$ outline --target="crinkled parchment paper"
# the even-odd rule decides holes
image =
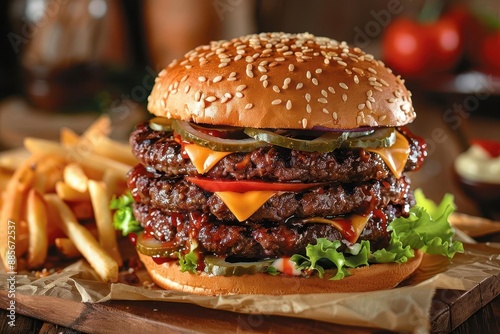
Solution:
[[[400,287],[391,290],[360,293],[293,295],[279,296],[237,295],[209,297],[158,289],[150,289],[118,283],[110,284],[99,282],[89,265],[84,261],[79,261],[58,273],[38,279],[29,275],[17,275],[17,293],[32,295],[44,295],[84,302],[102,302],[110,300],[154,300],[195,304],[204,307],[243,313],[268,314],[312,319],[347,325],[363,326],[418,333],[425,333],[429,331],[429,312],[433,295],[436,288],[460,289],[466,290],[471,288],[488,277],[500,274],[500,244],[465,244],[465,253],[456,255],[452,261],[436,256],[425,255],[422,264],[415,274]],[[6,273],[0,273],[0,288],[6,289]],[[145,280],[149,279],[146,272],[139,272],[139,276]]]

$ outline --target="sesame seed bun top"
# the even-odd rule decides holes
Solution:
[[[399,126],[412,122],[416,116],[411,101],[411,94],[406,88],[403,81],[382,63],[358,48],[331,39],[308,34],[262,33],[233,39],[229,41],[217,41],[195,48],[160,72],[149,99],[148,110],[155,115],[201,123],[249,127],[310,129],[316,127],[325,127],[335,129],[353,129],[366,126]]]

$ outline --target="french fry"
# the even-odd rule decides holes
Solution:
[[[132,153],[129,145],[117,142],[107,137],[102,137],[97,145],[94,145],[93,152],[101,156],[129,165],[135,165],[139,162]]]
[[[116,234],[113,225],[111,212],[108,205],[109,201],[105,182],[90,180],[88,186],[95,218],[98,231],[99,239],[101,245],[115,260],[120,267],[123,262],[119,251],[116,239]]]
[[[118,263],[101,247],[97,241],[88,230],[77,222],[76,218],[68,206],[55,194],[47,194],[44,198],[49,206],[53,206],[58,210],[61,217],[61,225],[60,227],[63,231],[75,245],[78,250],[85,258],[103,281],[110,282],[116,282],[118,278]]]
[[[29,137],[24,139],[24,145],[32,154],[55,154],[69,161],[78,162],[85,171],[87,171],[87,169],[100,172],[102,177],[106,170],[115,173],[124,180],[126,180],[126,175],[132,166],[109,159],[87,151],[80,152],[76,150],[69,149],[64,147],[59,143],[52,141],[41,139],[31,138]]]
[[[19,166],[10,180],[3,195],[2,208],[0,215],[0,256],[4,265],[7,270],[13,269],[7,262],[7,255],[9,240],[9,221],[13,222],[16,229],[16,255],[20,257],[27,249],[26,244],[23,240],[25,231],[21,228],[21,213],[24,212],[24,206],[26,203],[26,196],[28,191],[32,186],[34,181],[35,173],[33,166],[41,158],[38,156],[33,156],[26,160]]]
[[[69,259],[72,258],[80,257],[82,255],[81,254],[76,247],[72,241],[68,238],[56,238],[55,240],[55,244],[60,253],[65,257]]]
[[[124,188],[126,188],[126,182],[123,181],[123,179],[117,176],[116,173],[108,172],[108,171],[103,174],[102,180],[106,185],[107,189],[108,201],[112,199],[115,194],[119,194],[122,193]]]
[[[88,191],[82,192],[76,190],[63,181],[58,181],[55,186],[55,190],[57,194],[62,200],[67,201],[90,201],[90,196]]]
[[[82,135],[82,139],[86,139],[92,142],[96,142],[102,137],[106,137],[110,134],[111,130],[111,121],[108,115],[102,115],[91,124]]]
[[[45,202],[41,194],[36,189],[31,189],[28,195],[27,208],[27,219],[29,234],[28,263],[29,268],[36,268],[41,266],[44,264],[47,254],[48,247],[47,226],[47,214]]]
[[[63,127],[60,132],[60,141],[63,146],[66,147],[70,148],[76,146],[79,142],[80,138],[78,134],[69,128]]]
[[[83,192],[87,191],[88,178],[85,174],[82,168],[78,164],[74,163],[69,163],[64,169],[63,175],[65,183],[74,189],[83,193]]]

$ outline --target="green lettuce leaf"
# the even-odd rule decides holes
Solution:
[[[439,205],[426,198],[421,190],[415,190],[417,205],[412,208],[408,217],[401,217],[394,220],[387,226],[391,234],[389,246],[371,253],[369,241],[363,241],[349,248],[343,253],[338,250],[341,245],[340,241],[331,241],[322,238],[318,239],[316,244],[307,246],[305,255],[295,254],[290,259],[296,263],[296,268],[309,272],[317,270],[319,277],[323,277],[326,268],[337,268],[337,274],[331,279],[341,279],[349,275],[348,268],[353,268],[370,265],[368,263],[386,263],[391,262],[404,263],[415,256],[414,250],[420,250],[429,254],[438,254],[451,258],[458,252],[463,252],[463,246],[460,242],[452,241],[453,230],[448,221],[448,217],[455,209],[452,195],[446,194]]]
[[[178,258],[181,271],[182,272],[186,272],[186,271],[194,273],[196,273],[196,271],[198,264],[199,257],[198,256],[197,244],[196,242],[192,242],[190,252],[184,255],[177,253]]]
[[[136,233],[142,231],[142,228],[138,221],[135,218],[133,214],[133,210],[132,206],[134,202],[133,198],[130,192],[128,192],[118,197],[113,197],[110,203],[109,209],[116,210],[113,215],[113,224],[115,229],[121,231],[123,236],[126,236],[130,233]]]

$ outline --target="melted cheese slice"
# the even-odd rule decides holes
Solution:
[[[208,171],[223,158],[233,152],[222,152],[214,151],[210,149],[194,144],[185,144],[184,149],[187,154],[195,167],[200,174],[204,174]]]
[[[405,137],[398,131],[396,131],[396,142],[391,147],[383,148],[366,148],[367,151],[373,152],[379,154],[389,168],[396,177],[400,178],[406,164],[410,151],[409,143]]]
[[[214,192],[226,205],[239,221],[243,221],[250,217],[253,213],[257,211],[263,204],[279,191],[250,191],[243,193],[231,192],[227,191],[225,192]]]
[[[365,227],[367,223],[370,218],[370,215],[363,216],[361,215],[354,214],[338,220],[333,219],[329,219],[321,217],[315,217],[309,218],[302,220],[306,223],[320,223],[332,225],[335,228],[342,233],[345,233],[345,226],[338,221],[350,221],[351,232],[353,233],[353,244],[357,240]]]

